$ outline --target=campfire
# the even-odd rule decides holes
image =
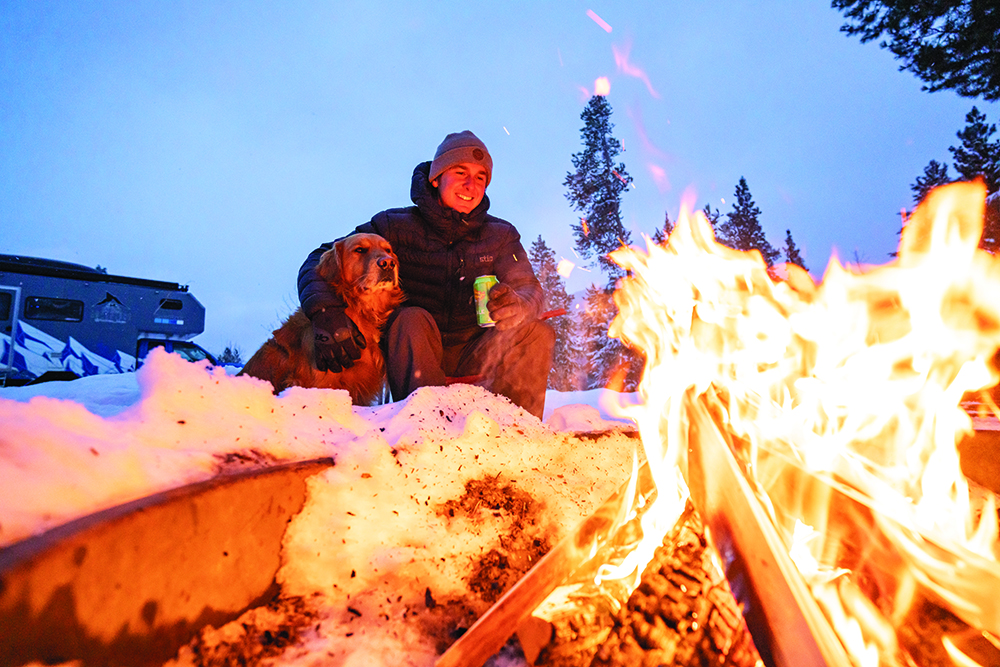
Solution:
[[[1000,576],[997,508],[993,492],[969,483],[961,469],[957,445],[974,430],[962,398],[976,391],[996,413],[986,389],[998,383],[993,358],[1000,344],[1000,262],[980,248],[986,188],[965,182],[937,189],[907,220],[896,260],[879,267],[846,267],[833,259],[820,286],[796,265],[770,271],[757,252],[739,252],[717,244],[705,216],[684,211],[666,245],[616,250],[612,258],[630,273],[614,294],[619,311],[610,331],[646,355],[639,404],[621,408],[638,425],[646,457],[612,511],[617,520],[595,540],[593,519],[572,537],[577,551],[556,549],[489,612],[438,663],[444,664],[490,632],[491,614],[504,613],[526,638],[533,623],[552,622],[541,642],[543,660],[561,640],[554,617],[573,618],[574,641],[588,642],[593,664],[612,664],[630,617],[645,623],[640,643],[650,650],[657,622],[671,630],[710,623],[708,617],[669,620],[664,600],[672,586],[664,562],[689,573],[696,562],[698,589],[717,597],[727,577],[736,601],[715,600],[712,619],[740,609],[754,642],[745,641],[738,617],[724,633],[704,631],[716,644],[718,664],[754,664],[758,657],[769,665],[1000,665]],[[581,567],[539,605],[525,590],[539,598],[546,561],[570,557]],[[600,638],[582,628],[588,624],[605,626]],[[670,661],[682,660],[675,642]],[[532,604],[521,616],[511,611]]]

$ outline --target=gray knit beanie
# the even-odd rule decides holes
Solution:
[[[493,166],[491,157],[484,143],[469,130],[461,132],[448,134],[437,149],[430,170],[429,180],[432,181],[437,178],[445,171],[456,164],[465,163],[473,163],[483,166],[487,173],[487,187],[491,179]]]

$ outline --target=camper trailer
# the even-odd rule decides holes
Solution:
[[[206,359],[215,364],[215,358],[190,340],[204,330],[205,308],[183,285],[168,282],[112,275],[83,265],[53,260],[0,254],[0,384],[21,384],[40,379],[65,379],[98,374],[134,371],[151,348],[162,346],[193,361]]]

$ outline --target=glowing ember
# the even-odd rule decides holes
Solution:
[[[607,77],[600,77],[595,80],[594,89],[594,95],[603,96],[610,94],[610,82]]]
[[[590,18],[608,33],[612,33],[612,27],[599,16],[592,10],[588,9],[586,13],[589,18]]]
[[[1000,343],[1000,261],[979,248],[986,190],[981,184],[953,184],[936,190],[907,220],[895,262],[854,272],[832,259],[820,286],[797,266],[785,266],[786,280],[773,279],[759,253],[735,251],[716,243],[705,215],[684,210],[664,247],[649,243],[646,252],[624,247],[611,255],[629,274],[614,295],[620,312],[609,332],[642,351],[648,361],[639,391],[644,403],[622,408],[638,425],[658,492],[654,507],[643,516],[644,533],[655,546],[682,509],[685,488],[678,471],[684,467],[692,413],[707,413],[732,434],[736,456],[832,627],[858,665],[898,664],[898,631],[914,604],[925,599],[945,607],[974,628],[1000,634],[1000,574],[996,508],[992,497],[973,496],[959,466],[956,443],[972,430],[970,418],[959,406],[963,394],[996,385],[997,371],[990,362]]]
[[[565,279],[569,278],[575,266],[573,262],[564,258],[557,263],[557,273]]]

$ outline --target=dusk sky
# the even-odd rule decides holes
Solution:
[[[59,2],[0,0],[0,251],[105,267],[110,273],[185,283],[207,309],[206,332],[195,340],[217,354],[231,341],[248,357],[296,306],[295,275],[306,255],[319,244],[343,235],[384,208],[409,205],[410,174],[449,132],[471,129],[488,145],[494,161],[490,212],[517,225],[526,249],[540,234],[558,254],[577,263],[570,227],[577,219],[561,185],[580,146],[581,113],[599,77],[609,78],[615,135],[626,146],[621,158],[636,184],[623,196],[623,215],[635,241],[676,217],[685,192],[694,192],[695,206],[730,211],[739,177],[746,178],[770,242],[780,247],[789,228],[815,278],[820,279],[832,253],[848,261],[883,264],[896,246],[901,209],[912,205],[910,186],[932,158],[951,164],[949,149],[974,104],[996,125],[1000,106],[943,92],[931,94],[886,51],[839,32],[843,17],[824,0],[599,2],[229,2],[183,1]],[[568,281],[570,292],[584,288],[596,275],[577,269]]]

